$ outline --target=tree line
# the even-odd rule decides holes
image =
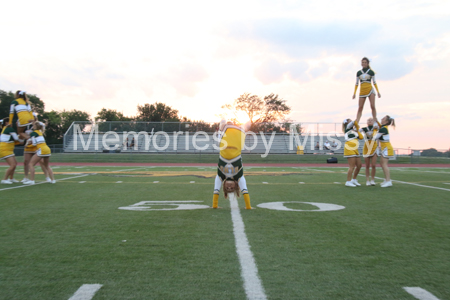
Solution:
[[[115,130],[130,130],[129,127],[135,130],[136,126],[132,127],[132,123],[141,122],[182,122],[191,123],[182,128],[178,125],[172,124],[167,124],[163,129],[166,131],[174,131],[178,130],[189,131],[215,131],[218,126],[218,122],[212,124],[207,122],[191,120],[186,117],[180,115],[178,110],[170,106],[160,102],[151,104],[137,105],[137,115],[129,117],[114,109],[108,108],[102,108],[93,119],[101,125],[103,121],[115,121],[124,122],[125,125],[118,125],[113,128],[99,128],[100,131]],[[280,132],[287,131],[291,122],[285,118],[290,112],[290,107],[286,105],[286,100],[281,99],[278,95],[271,94],[262,98],[256,95],[245,93],[237,98],[232,103],[226,104],[221,108],[235,116],[239,112],[244,112],[252,124],[252,130],[256,132],[260,130],[267,132],[275,131]],[[32,106],[33,111],[37,114],[39,120],[46,124],[46,139],[48,144],[61,144],[65,133],[74,121],[79,121],[92,122],[93,120],[88,112],[74,109],[58,111],[54,110],[46,111],[44,101],[34,94],[27,94]],[[9,116],[10,107],[11,103],[14,99],[14,93],[10,91],[5,91],[0,89],[0,119]],[[230,117],[230,121],[239,122],[236,118]],[[143,130],[150,130],[145,125]],[[154,128],[156,132],[159,128]]]

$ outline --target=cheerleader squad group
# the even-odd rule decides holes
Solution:
[[[390,141],[388,126],[395,126],[394,118],[387,115],[378,121],[375,103],[376,94],[381,97],[375,78],[375,72],[371,69],[369,59],[365,57],[361,61],[362,69],[357,72],[353,99],[355,99],[358,86],[360,87],[358,110],[355,121],[349,118],[342,121],[342,129],[345,134],[344,156],[348,161],[349,166],[345,186],[350,187],[362,186],[357,179],[362,165],[359,150],[359,140],[364,140],[363,155],[366,167],[366,186],[376,186],[375,179],[377,157],[380,157],[380,163],[385,179],[379,186],[384,187],[392,187],[388,165],[389,159],[394,156],[394,151]],[[27,185],[35,185],[35,166],[39,163],[48,183],[55,183],[53,172],[49,164],[51,152],[44,139],[45,124],[39,121],[33,111],[26,93],[20,90],[15,93],[15,99],[11,104],[9,117],[0,120],[1,135],[0,144],[0,159],[4,159],[9,166],[1,183],[6,184],[20,183],[14,177],[17,164],[14,152],[15,145],[24,145],[24,177],[20,182]],[[220,128],[222,138],[217,177],[216,175],[213,202],[213,208],[218,208],[218,198],[220,189],[223,188],[226,199],[229,193],[234,193],[239,197],[239,190],[244,196],[247,209],[251,209],[249,196],[242,166],[241,153],[243,146],[242,137],[247,129],[222,120]],[[367,126],[361,128],[359,124],[367,97],[369,100],[373,116],[367,120]]]
[[[15,99],[11,104],[9,117],[0,120],[1,135],[0,140],[0,159],[4,159],[9,166],[0,184],[7,184],[20,183],[14,177],[17,164],[14,152],[15,145],[24,145],[24,177],[20,182],[26,185],[35,185],[35,166],[39,163],[46,177],[46,181],[50,183],[56,183],[51,167],[49,165],[49,161],[51,154],[51,150],[47,145],[44,136],[45,128],[45,124],[37,120],[37,116],[32,111],[32,107],[25,91],[18,90],[15,94]]]

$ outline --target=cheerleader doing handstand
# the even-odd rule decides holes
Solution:
[[[222,120],[220,124],[219,132],[221,136],[220,143],[220,153],[218,165],[218,171],[215,180],[212,208],[218,208],[219,193],[223,184],[223,189],[225,198],[228,198],[228,194],[234,193],[239,198],[239,190],[243,195],[246,209],[251,209],[250,198],[248,193],[246,181],[243,175],[243,168],[241,156],[241,150],[243,149],[245,140],[245,130],[249,128],[248,124],[245,129]]]

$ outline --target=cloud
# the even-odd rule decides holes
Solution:
[[[366,56],[373,60],[374,69],[382,74],[384,80],[394,80],[402,77],[412,72],[417,66],[416,48],[420,45],[425,49],[435,45],[439,46],[440,40],[450,26],[450,17],[441,17],[419,16],[381,22],[369,18],[365,21],[305,21],[294,18],[274,18],[244,21],[229,25],[228,38],[240,42],[257,44],[254,48],[265,49],[266,54],[271,56],[270,60],[264,61],[255,73],[263,83],[279,81],[284,74],[288,74],[289,64],[273,62],[278,58],[278,60],[302,61],[313,59],[318,60],[333,56],[356,56],[359,69],[359,61],[362,57]],[[323,63],[310,69],[308,74],[312,79],[326,74],[331,66]],[[270,75],[262,76],[263,71],[271,71]]]
[[[176,90],[180,94],[185,96],[192,97],[196,95],[199,90],[198,83],[203,81],[209,77],[207,70],[200,64],[195,62],[187,62],[179,65],[170,67],[165,75],[162,76],[162,80]]]
[[[259,80],[264,84],[276,83],[277,82],[282,81],[285,75],[290,78],[296,81],[301,81],[305,82],[311,80],[307,74],[309,66],[305,61],[299,61],[284,63],[277,60],[278,59],[270,58],[272,59],[265,60],[260,66],[255,69],[255,77]]]

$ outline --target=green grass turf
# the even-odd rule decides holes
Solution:
[[[161,153],[157,154],[117,153],[52,153],[51,162],[95,162],[118,163],[122,162],[153,163],[217,163],[217,154],[169,154]],[[315,155],[277,154],[270,154],[263,159],[260,154],[243,154],[244,163],[326,163],[326,160],[331,157],[336,157],[339,163],[347,163],[346,159],[341,154],[325,155],[319,154]],[[450,164],[450,158],[430,157],[420,157],[398,156],[396,160],[391,162],[398,164]],[[19,162],[23,162],[23,157],[18,156],[17,159]]]
[[[236,252],[229,203],[221,195],[218,210],[209,209],[178,211],[127,211],[118,209],[141,201],[174,200],[199,200],[210,206],[215,167],[85,167],[58,167],[54,169],[59,179],[72,177],[84,172],[90,175],[49,184],[7,190],[0,184],[0,299],[67,299],[83,284],[104,284],[93,299],[246,299],[240,273],[240,267]],[[278,211],[261,208],[249,211],[241,210],[248,238],[268,299],[415,299],[402,289],[407,286],[424,288],[440,299],[449,299],[450,257],[450,192],[395,182],[392,188],[369,187],[345,188],[345,168],[266,168],[252,167],[245,170],[253,207],[266,202],[289,201],[331,203],[346,206],[344,210],[325,212]],[[450,169],[391,168],[392,179],[450,189]],[[310,205],[293,203],[285,206],[295,209],[316,209]],[[244,206],[242,197],[238,205]],[[383,177],[380,169],[377,175]]]

